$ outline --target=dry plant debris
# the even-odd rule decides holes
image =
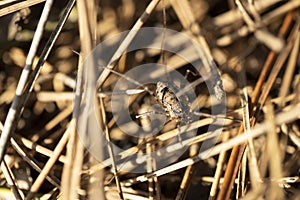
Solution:
[[[0,184],[0,199],[162,199],[205,199],[214,200],[245,199],[300,200],[300,96],[300,0],[230,0],[226,1],[190,0],[151,0],[146,1],[132,0],[87,0],[75,1],[29,0],[25,1],[1,0],[0,5],[0,40],[1,44],[0,55],[0,154],[1,163]],[[117,45],[109,64],[100,67],[102,72],[95,80],[95,72],[89,72],[96,82],[97,121],[102,128],[103,140],[108,158],[102,162],[84,145],[79,135],[78,120],[83,114],[81,107],[87,88],[83,63],[97,45],[123,31],[129,31]],[[162,40],[153,42],[160,49],[139,49],[130,52],[126,51],[142,27],[157,27],[173,30],[186,35],[201,47],[200,54],[196,54],[188,48],[182,53],[192,60],[201,60],[204,68],[217,67],[219,72],[207,78],[195,71],[189,62],[173,52],[166,52],[163,44],[178,47],[185,42],[162,32]],[[189,104],[189,115],[182,115],[183,108],[174,94],[181,95],[188,90],[181,87],[170,95],[171,86],[160,88],[159,101],[154,98],[156,84],[140,84],[141,77],[126,75],[138,65],[153,63],[169,66],[166,70],[147,69],[142,78],[155,74],[155,78],[171,77],[173,72],[179,73],[190,83],[194,84],[195,100]],[[121,78],[136,86],[117,91],[130,97],[128,101],[131,121],[119,125],[113,115],[114,88]],[[214,88],[215,99],[225,98],[226,114],[214,115],[211,110],[214,103],[205,82],[210,82]],[[157,134],[142,139],[131,135],[142,134],[135,129],[137,122],[146,131],[151,130],[151,121],[165,122]],[[184,146],[186,150],[165,166],[160,166],[160,156],[173,155]],[[213,138],[217,138],[215,145],[203,150],[200,146]],[[213,123],[217,133],[210,131],[209,126]],[[220,74],[223,85],[215,80]],[[189,135],[189,131],[195,131],[196,135]],[[116,152],[114,146],[123,150]],[[224,89],[226,96],[220,95]],[[144,172],[138,170],[142,165]],[[198,107],[201,112],[195,112]]]

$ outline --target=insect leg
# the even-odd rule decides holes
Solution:
[[[177,137],[178,137],[178,141],[179,141],[181,145],[183,145],[182,140],[181,134],[180,131],[180,121],[178,120],[176,120],[176,124],[178,132]]]

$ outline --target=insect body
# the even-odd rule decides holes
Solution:
[[[179,124],[180,122],[189,123],[190,119],[189,113],[189,109],[188,98],[184,95],[177,97],[175,91],[171,88],[165,83],[159,81],[156,85],[156,89],[155,94],[156,97],[158,102],[162,105],[166,112],[169,116],[171,120],[176,120],[178,131],[178,138],[181,144],[182,140],[180,134],[179,128]]]
[[[182,117],[182,107],[179,100],[178,99],[175,94],[166,84],[162,82],[158,82],[156,86],[156,96],[159,102],[164,108],[166,112],[168,112],[171,119],[178,119]]]

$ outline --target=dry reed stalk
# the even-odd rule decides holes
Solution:
[[[279,92],[280,103],[278,104],[283,107],[286,105],[285,98],[287,95],[291,86],[292,81],[292,77],[296,66],[296,62],[297,58],[299,55],[299,51],[300,35],[298,31],[298,36],[296,36],[295,45],[294,45],[290,56],[289,59],[285,73],[283,78],[283,82]]]
[[[242,15],[244,20],[246,23],[248,27],[251,32],[254,32],[254,35],[258,41],[262,42],[264,44],[274,51],[278,52],[281,51],[282,48],[284,44],[281,38],[278,38],[274,36],[268,31],[260,18],[260,16],[254,15],[255,21],[252,20],[251,17],[246,10],[240,1],[241,0],[235,0],[235,2]],[[255,10],[256,9],[252,6],[249,7],[253,9],[251,10]]]
[[[98,83],[97,88],[101,88],[102,85],[109,75],[111,71],[119,60],[125,51],[136,35],[138,31],[146,21],[157,5],[160,1],[161,0],[152,0],[147,7],[143,13],[140,17],[136,22],[127,35],[119,46],[118,48],[108,63],[106,67],[99,77],[97,83]]]
[[[53,155],[53,151],[45,147],[35,143],[30,140],[27,139],[18,135],[14,135],[13,137],[19,144],[20,145],[37,152],[48,157],[54,156]],[[66,159],[64,155],[60,155],[58,159],[59,162],[65,163],[66,161]]]
[[[151,154],[152,150],[151,146],[153,146],[149,143],[147,143],[146,146],[146,153],[148,156],[148,158],[146,162],[147,169],[147,173],[149,173],[153,172],[153,162],[155,162],[153,158],[152,160]],[[154,184],[154,180],[153,178],[149,178],[148,181],[148,191],[149,195],[148,199],[151,200],[155,199],[154,198],[155,189]]]
[[[238,169],[245,147],[246,148],[245,144],[241,146],[234,147],[231,153],[227,168],[226,169],[224,176],[224,182],[222,186],[218,195],[218,200],[225,200],[229,199],[230,193],[231,195],[232,188]],[[256,85],[254,92],[252,96],[252,100],[253,108],[257,103],[260,96],[260,92],[265,78],[266,77],[270,67],[271,67],[271,63],[275,56],[275,52],[271,52],[268,57],[264,66],[262,70],[262,72]],[[288,14],[285,19],[283,24],[281,27],[279,35],[285,35],[292,21],[292,14]],[[240,135],[243,131],[242,125],[239,132]]]
[[[86,30],[82,30],[83,33],[82,38],[89,34],[88,40],[87,40],[85,45],[83,51],[80,53],[83,53],[82,57],[85,59],[92,51],[96,46],[98,38],[97,33],[97,22],[98,8],[97,8],[99,1],[97,0],[91,1],[85,1],[86,6],[84,11],[84,7],[82,3],[77,4],[83,7],[81,11],[82,23],[88,23],[80,26]],[[92,175],[89,180],[87,192],[88,198],[95,199],[105,199],[103,178],[104,176],[104,171],[100,171],[97,173]],[[106,129],[106,120],[102,117],[105,117],[105,111],[103,105],[102,99],[100,99],[100,115],[98,115],[99,119],[100,126],[102,127],[102,131]],[[99,162],[94,158],[90,156],[90,164]],[[97,67],[97,63],[93,60],[91,64],[95,70]],[[122,197],[122,191],[120,187],[118,187],[119,191],[120,197]],[[96,98],[92,95],[96,94],[88,94],[90,98]],[[100,143],[104,143],[101,136]],[[92,76],[95,82],[97,78]],[[88,73],[96,73],[91,71]],[[113,155],[113,151],[109,152]],[[87,18],[87,22],[85,19],[83,18]],[[84,53],[89,53],[85,55]],[[118,182],[118,179],[115,180]],[[81,38],[83,39],[81,42],[85,39]],[[99,195],[100,192],[100,197]]]
[[[293,10],[297,9],[300,5],[297,1],[290,1],[280,7],[273,10],[263,16],[262,15],[261,24],[265,25],[266,26],[273,22],[283,15],[286,14],[293,12]],[[254,31],[252,30],[256,30],[257,29],[250,30],[249,26],[243,26],[235,30],[235,27],[233,33],[228,33],[218,38],[216,43],[220,46],[227,46],[231,44],[239,39],[248,35]],[[267,47],[269,45],[273,46],[272,42],[274,38],[274,37],[269,34],[266,33],[259,30],[257,30],[255,34],[256,36],[261,42],[265,43],[265,39],[267,43]],[[278,48],[274,48],[277,49],[281,46],[282,46],[282,41],[279,40],[281,39],[278,39],[274,41],[277,47]],[[279,34],[277,38],[281,38]],[[271,36],[271,38],[268,37]]]
[[[282,152],[281,150],[278,136],[276,132],[276,128],[274,118],[274,111],[272,106],[269,102],[266,106],[266,111],[268,114],[266,115],[266,119],[272,126],[268,129],[267,136],[267,150],[268,158],[270,175],[270,179],[272,180],[271,184],[270,189],[271,190],[267,191],[267,195],[270,200],[274,199],[280,199],[284,198],[284,191],[278,186],[277,181],[278,180],[283,177],[282,160]]]
[[[10,188],[11,189],[16,200],[22,200],[24,196],[23,192],[21,191],[16,183],[16,179],[15,179],[13,174],[11,170],[7,164],[5,160],[1,163],[1,167],[2,173],[3,173]]]
[[[239,80],[241,87],[241,92],[240,90],[241,96],[241,104],[243,112],[242,111],[243,121],[243,128],[246,133],[251,133],[250,110],[249,112],[250,102],[248,98],[249,95],[247,89],[247,84],[245,67],[243,67],[241,61],[238,63],[239,73]],[[257,188],[258,184],[261,180],[261,179],[257,165],[256,153],[254,146],[253,140],[250,138],[248,141],[248,149],[247,154],[249,162],[249,169],[251,185],[255,188]],[[243,170],[243,167],[241,167],[240,170]],[[244,188],[241,189],[244,190]],[[244,163],[246,162],[245,160]]]
[[[168,153],[170,153],[179,149],[182,148],[182,145],[190,145],[218,136],[218,135],[212,132],[211,132],[204,134],[182,141],[182,144],[178,143],[175,143]],[[183,132],[183,130],[188,131],[190,131],[206,125],[208,125],[213,122],[213,120],[209,118],[208,118],[201,120],[197,121],[185,126],[180,127],[180,132]],[[117,155],[119,159],[123,159],[129,157],[133,155],[139,151],[141,147],[139,146],[135,146],[121,152]],[[160,141],[167,141],[168,139],[176,137],[178,133],[178,129],[176,128],[174,129],[169,131],[158,136],[157,137],[156,139]],[[108,166],[112,164],[110,159],[106,159],[102,163],[92,167],[88,170],[83,171],[83,173],[89,173],[87,174],[93,173],[98,170],[102,169],[106,166]],[[127,169],[122,169],[125,170],[129,170]]]
[[[42,171],[42,167],[40,165],[38,161],[31,156],[29,152],[27,152],[20,147],[15,141],[16,140],[11,139],[11,143],[13,147],[16,151],[22,158],[25,161],[36,171],[40,173]],[[52,185],[58,188],[60,188],[60,180],[56,177],[50,174],[48,174],[48,176],[46,178]]]
[[[135,178],[130,179],[124,182],[123,181],[124,186],[130,186],[135,183],[140,182],[144,182],[148,180],[148,178],[157,176],[158,177],[163,175],[191,165],[197,162],[219,154],[223,151],[228,150],[238,145],[244,144],[248,140],[251,138],[255,138],[264,134],[265,134],[272,125],[272,124],[267,121],[260,124],[256,124],[252,130],[251,129],[251,134],[243,133],[233,138],[228,140],[227,142],[221,143],[202,152],[197,155],[197,156],[180,161],[174,164],[169,165],[169,166],[161,169],[149,174],[139,176]],[[281,112],[275,116],[275,124],[280,125],[285,123],[289,123],[299,118],[300,104],[295,105],[290,110]],[[225,177],[224,180],[225,182]]]
[[[224,164],[225,162],[226,154],[227,152],[225,151],[221,151],[219,155],[217,165],[215,171],[214,179],[211,187],[209,196],[209,200],[214,200],[216,197],[217,193],[221,178]],[[229,138],[229,132],[225,133],[223,139],[222,137],[222,142],[226,142]]]
[[[63,168],[61,181],[62,189],[61,187],[62,197],[64,199],[68,199],[69,197],[73,197],[71,195],[71,192],[73,192],[74,188],[72,188],[71,181],[70,179],[72,174],[71,173],[72,167],[73,162],[74,154],[76,151],[76,136],[77,134],[75,130],[75,122],[76,121],[72,120],[69,126],[70,128],[73,127],[72,131],[70,133],[69,142],[68,140],[67,146],[66,161]]]
[[[221,27],[233,24],[242,20],[242,16],[239,12],[238,9],[232,9],[228,11],[219,15],[213,19],[214,26]],[[269,0],[267,1],[257,1],[254,6],[257,12],[260,13],[264,11],[268,8],[272,6],[277,3],[278,3],[278,0]]]
[[[246,148],[245,153],[243,156],[238,173],[237,178],[237,183],[236,195],[235,195],[237,200],[238,199],[244,196],[246,189],[246,179],[247,167],[248,161],[247,163],[248,148]]]
[[[179,53],[185,55],[191,63],[200,57],[205,62],[205,67],[209,67],[213,52],[222,72],[229,77],[234,73],[230,67],[241,68],[237,74],[240,84],[234,79],[230,80],[234,84],[227,96],[227,107],[233,110],[231,115],[244,120],[234,120],[241,125],[238,136],[235,122],[226,123],[221,135],[209,131],[168,146],[164,149],[155,149],[177,136],[178,130],[183,134],[190,130],[203,130],[216,119],[209,115],[201,116],[206,118],[172,130],[166,125],[167,131],[148,140],[140,139],[137,145],[116,154],[110,149],[110,157],[99,164],[84,148],[77,133],[76,121],[80,113],[80,106],[84,89],[82,81],[82,61],[98,41],[97,35],[104,39],[115,33],[128,28],[128,24],[134,23],[134,13],[144,11],[134,26],[140,29],[160,1],[152,0],[145,11],[143,3],[134,3],[130,0],[118,5],[118,10],[112,7],[115,2],[102,2],[98,5],[96,1],[78,1],[78,16],[82,50],[79,59],[78,71],[56,72],[58,63],[50,59],[52,69],[35,80],[34,92],[38,95],[34,107],[34,116],[40,116],[42,112],[49,112],[51,106],[55,108],[55,113],[41,130],[35,130],[32,142],[18,135],[10,138],[12,147],[31,168],[42,173],[32,187],[37,189],[46,177],[54,189],[45,192],[42,198],[57,198],[59,192],[63,199],[72,199],[87,196],[91,199],[99,199],[99,193],[109,199],[162,199],[167,191],[160,189],[165,187],[163,181],[168,177],[172,181],[181,182],[176,199],[184,199],[193,194],[194,188],[189,192],[190,182],[198,184],[204,183],[199,192],[206,190],[210,200],[229,198],[233,184],[237,183],[236,198],[251,199],[258,199],[264,196],[272,199],[283,198],[283,190],[293,190],[294,185],[299,181],[299,177],[293,177],[298,160],[297,149],[300,145],[298,127],[295,123],[299,118],[295,112],[299,112],[300,79],[295,73],[299,51],[299,34],[295,30],[300,29],[296,10],[300,5],[298,0],[282,2],[276,0],[256,1],[252,0],[236,1],[237,8],[231,0],[227,3],[230,11],[211,17],[213,11],[203,7],[200,18],[195,11],[198,1],[182,1],[172,0],[161,3],[155,13],[162,12],[163,27],[166,28],[167,19],[169,26],[186,34],[201,44],[203,51],[198,54],[191,53],[188,48]],[[158,70],[153,72],[157,79],[175,70],[188,72],[189,63],[177,55],[172,55],[166,59],[169,53],[163,51],[163,45],[181,46],[183,42],[173,37],[164,37],[160,50],[148,50],[123,54],[134,37],[136,29],[132,28],[127,38],[123,41],[105,69],[102,79],[98,83],[103,91],[112,88],[120,76],[117,73],[123,74],[130,65],[151,60],[173,67],[169,70]],[[51,174],[47,174],[51,168],[49,163],[42,169],[37,157],[38,152],[52,159],[54,151],[50,150],[57,136],[61,133],[73,109],[73,117],[68,129],[70,129],[66,156],[56,154],[56,159],[64,163],[61,182]],[[116,140],[122,143],[137,142],[126,136],[116,124],[114,118],[110,118],[110,110],[108,103],[113,92],[101,92],[94,95],[100,102],[99,106],[100,120],[109,143]],[[217,146],[204,152],[187,155],[181,160],[164,168],[156,168],[156,163],[151,156],[158,151],[163,154],[172,154],[184,145],[190,148],[217,136]],[[200,174],[201,178],[192,176],[195,165],[200,159],[209,164],[208,170],[215,173],[214,178]],[[262,62],[261,51],[266,52],[260,43],[273,49],[265,61],[263,68],[252,94],[250,89],[258,72],[251,69],[257,70]],[[143,91],[127,89],[123,94],[132,94],[129,104],[136,112],[137,100],[141,99]],[[205,108],[210,107],[209,97],[200,93],[191,105],[191,109],[196,108],[198,103]],[[135,168],[140,161],[147,168],[147,172],[138,177],[122,181],[122,179],[132,177],[131,170]],[[201,88],[206,79],[195,74],[190,82],[195,90]],[[0,104],[9,104],[12,100],[11,92],[15,86],[11,85],[11,90],[0,95]],[[273,98],[275,91],[270,89],[281,80],[280,70],[286,65],[278,96]],[[270,34],[278,25],[284,14],[287,14],[277,36]],[[266,111],[267,118],[262,122],[254,126],[262,109]],[[280,53],[276,53],[283,45],[281,38],[285,38],[286,33],[291,30],[287,44]],[[227,164],[224,179],[222,177],[227,151],[232,149],[231,156]],[[13,177],[4,168],[9,186],[15,189]],[[17,51],[10,50],[9,56],[18,67]],[[144,187],[143,192],[131,184],[148,181],[148,187],[142,184],[137,186]],[[66,50],[65,42],[58,41],[59,54]],[[213,155],[218,156],[218,162],[215,167],[211,163]],[[97,22],[97,8],[101,8],[101,21]],[[269,102],[276,104],[276,115],[269,106]],[[151,26],[156,19],[154,15],[146,24]],[[74,98],[71,89],[75,92],[74,107],[68,105]],[[111,172],[116,182],[107,181]],[[58,55],[52,57],[61,57],[67,64],[69,58]],[[214,3],[206,2],[208,7],[217,8]],[[240,98],[236,93],[237,85],[241,88]],[[109,69],[117,65],[119,67],[116,73]],[[27,126],[27,119],[22,117],[21,122]],[[54,91],[49,91],[49,81],[53,86]],[[106,173],[105,166],[114,166]],[[9,13],[8,6],[0,11]],[[143,154],[147,154],[134,159],[135,154]],[[247,106],[251,103],[247,96],[251,96],[252,108]],[[268,138],[265,143],[258,145],[264,138]],[[184,174],[176,170],[186,168]],[[2,86],[2,72],[0,78],[0,90]],[[207,184],[212,183],[209,194]],[[238,103],[242,103],[242,108],[237,109]],[[224,117],[230,122],[228,115],[216,117]],[[132,124],[124,124],[129,130]],[[25,108],[24,117],[30,109]],[[274,159],[270,156],[273,147]],[[248,47],[243,42],[251,42]],[[217,189],[222,185],[219,195]],[[227,81],[222,77],[224,86]],[[289,27],[294,22],[294,29]],[[185,88],[177,93],[184,93]],[[23,134],[23,130],[19,130],[19,134]],[[55,134],[47,135],[55,130]],[[36,142],[44,142],[43,146]],[[245,170],[249,165],[249,173]],[[76,80],[70,76],[77,76]],[[26,129],[26,133],[33,132]],[[282,166],[276,168],[281,162]],[[248,190],[250,184],[252,190]],[[103,5],[107,3],[111,6]]]
[[[115,160],[115,155],[113,151],[113,147],[111,141],[107,124],[106,120],[106,116],[105,111],[103,100],[104,99],[100,98],[100,102],[101,118],[103,120],[104,130],[105,130],[104,133],[106,137],[106,139],[108,143],[108,150],[110,159],[112,163],[112,169],[114,177],[116,184],[118,190],[119,198],[123,200],[124,199],[122,189],[120,182],[120,180],[118,176],[118,171],[117,166]]]
[[[186,169],[180,185],[179,191],[177,193],[175,200],[181,200],[186,199],[186,196],[191,183],[194,170],[194,165],[188,165]],[[189,156],[192,157],[196,156],[198,154],[199,150],[199,144],[194,144],[190,146],[189,151]]]
[[[17,11],[22,9],[27,8],[29,7],[43,2],[47,0],[27,0],[29,1],[25,1],[17,3],[14,4],[1,9],[0,10],[0,17],[3,16],[4,16]]]
[[[82,168],[84,155],[84,147],[80,140],[79,136],[76,133],[76,121],[78,118],[82,92],[82,70],[81,63],[79,63],[78,72],[79,79],[77,83],[76,90],[75,104],[74,109],[73,116],[75,120],[73,133],[69,142],[67,154],[67,158],[70,163],[65,163],[62,180],[63,184],[62,192],[64,199],[78,199],[78,189],[80,186],[80,182],[81,178],[80,176]],[[92,17],[95,21],[95,17],[93,15],[94,8],[92,7],[93,2],[83,1],[77,1],[78,12],[79,20],[79,27],[81,47],[80,57],[79,61],[84,60],[87,56],[92,50],[94,41],[93,37],[94,35],[94,29],[92,29],[96,27],[91,27],[92,24],[95,23],[90,17]],[[99,188],[100,190],[100,195],[98,195],[98,199],[104,199],[104,195],[103,188]],[[88,15],[89,12],[92,15]],[[102,176],[102,173],[99,174]]]
[[[69,139],[70,133],[71,130],[72,132],[72,127],[68,127],[66,131],[56,146],[53,152],[53,154],[46,163],[36,180],[34,182],[30,189],[30,190],[26,197],[28,200],[32,199],[34,196],[38,191],[45,179],[47,177],[55,163],[58,159],[64,148]]]
[[[2,134],[0,140],[0,162],[2,161],[5,154],[8,142],[12,134],[15,130],[19,119],[28,96],[32,89],[32,86],[35,80],[35,76],[30,77],[30,73],[32,69],[32,64],[39,44],[43,33],[45,24],[48,18],[53,1],[54,0],[48,0],[46,2],[34,36],[29,51],[24,68],[23,68],[21,76],[18,84],[13,102],[10,108],[5,121]],[[51,42],[55,41],[55,33],[48,41],[48,45],[44,49],[43,54],[40,59],[35,69],[37,74],[47,57],[49,52],[46,52],[51,49]],[[56,39],[59,32],[59,28],[56,33]]]

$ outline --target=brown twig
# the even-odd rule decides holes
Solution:
[[[242,144],[244,145],[234,147],[231,153],[224,176],[224,182],[218,195],[218,200],[228,200],[230,196],[232,189],[233,184],[239,167],[242,156],[246,147],[246,144]],[[257,102],[260,95],[261,88],[268,71],[271,66],[271,63],[276,54],[273,52],[271,52],[268,57],[264,66],[261,74],[254,90],[252,100],[253,107],[255,107]],[[286,17],[282,26],[279,34],[284,35],[288,30],[287,26],[288,27],[289,27],[292,21],[292,14],[288,14]],[[241,134],[244,129],[242,125],[239,130],[239,134]],[[251,120],[252,125],[253,124],[255,120]]]

